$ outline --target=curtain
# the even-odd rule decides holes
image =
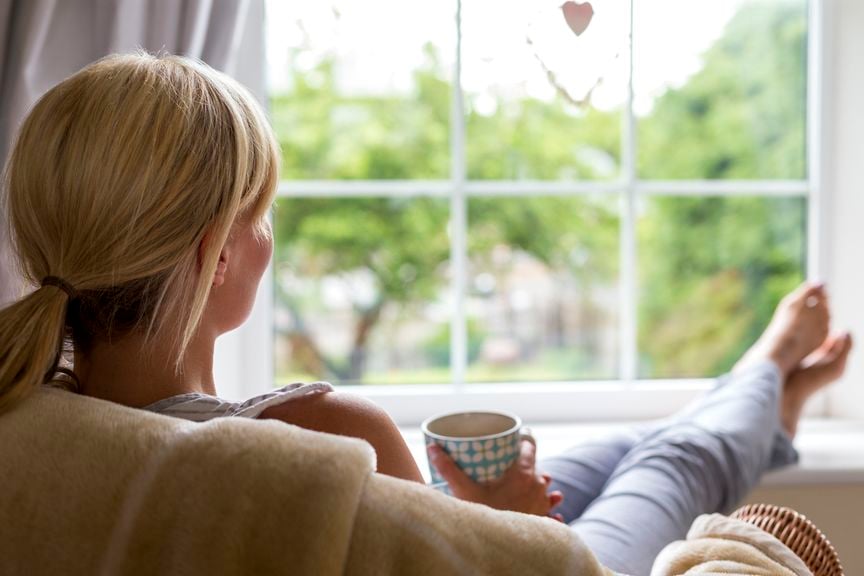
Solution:
[[[253,15],[264,15],[260,0],[0,0],[0,159],[4,164],[17,128],[29,109],[46,90],[84,66],[108,54],[138,50],[162,51],[199,58],[215,68],[236,76],[242,69],[238,55],[250,50],[243,43],[263,43],[262,27],[248,26],[246,19],[250,12],[250,4],[255,4]],[[8,225],[4,214],[0,213],[0,308],[16,297],[21,287],[11,265],[8,240]]]

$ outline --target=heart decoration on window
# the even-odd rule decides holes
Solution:
[[[624,25],[627,21],[622,19],[628,12],[620,7],[603,6],[602,18],[596,16],[593,3],[567,0],[562,4],[556,2],[547,9],[541,8],[527,23],[526,40],[550,85],[563,100],[576,107],[583,108],[591,106],[592,94],[615,69],[625,46],[630,29],[624,30]],[[562,25],[561,18],[563,12],[566,26]],[[585,34],[590,24],[592,33]]]
[[[579,3],[568,0],[561,7],[566,22],[570,29],[578,36],[585,32],[590,23],[594,13],[593,7],[589,2]]]

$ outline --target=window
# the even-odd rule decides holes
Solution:
[[[727,370],[763,329],[780,297],[815,269],[817,127],[806,121],[814,100],[812,54],[818,47],[809,28],[817,7],[804,0],[733,0],[707,3],[684,0],[595,0],[589,3],[512,0],[399,0],[270,2],[266,9],[272,121],[283,150],[282,182],[274,222],[276,250],[273,272],[272,342],[276,384],[319,378],[346,385],[418,385],[389,389],[398,394],[475,392],[490,383],[513,390],[615,390],[657,380],[707,378]]]

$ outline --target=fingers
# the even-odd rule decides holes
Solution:
[[[524,440],[532,443],[536,446],[536,440],[534,436],[533,437],[533,432],[531,428],[527,427],[523,427],[520,433],[520,440]]]
[[[525,471],[533,471],[536,464],[536,447],[533,441],[525,438],[520,441],[520,452],[517,464],[520,470]]]
[[[472,479],[465,474],[439,445],[432,444],[427,447],[427,452],[431,463],[436,468],[443,479],[448,483],[455,494],[463,493],[474,488],[474,483]]]
[[[564,496],[562,492],[558,490],[547,493],[549,505],[549,509],[552,510],[564,501]],[[547,490],[553,478],[548,474],[544,473],[539,475],[539,476]]]

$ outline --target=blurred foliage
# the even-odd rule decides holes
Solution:
[[[802,278],[805,252],[806,201],[793,198],[652,197],[643,205],[639,225],[639,328],[640,374],[645,377],[709,376],[727,369],[765,326],[778,299]],[[638,173],[644,179],[801,179],[805,177],[806,61],[806,2],[749,3],[730,21],[723,36],[703,55],[704,68],[685,83],[658,96],[650,113],[638,121]],[[322,378],[362,382],[371,338],[385,306],[407,306],[436,299],[446,287],[450,242],[446,233],[449,203],[431,198],[280,199],[276,217],[277,269],[288,267],[296,277],[344,276],[360,270],[372,276],[376,297],[355,302],[356,322],[352,353],[348,359],[326,358],[304,325],[306,309],[284,282],[278,282],[277,297],[292,317],[290,340],[296,368]],[[311,70],[291,72],[292,90],[272,98],[272,119],[283,150],[283,179],[447,179],[450,172],[450,75],[430,45],[423,65],[415,72],[413,94],[346,96],[337,91],[334,60],[324,58]],[[561,100],[498,100],[492,114],[476,113],[469,95],[467,102],[467,171],[470,179],[606,179],[620,177],[621,112],[574,108]],[[506,245],[578,278],[586,294],[595,286],[616,289],[619,219],[614,205],[585,197],[473,198],[470,202],[469,257],[480,268],[495,246]],[[429,361],[433,364],[449,361],[444,331],[429,341]],[[481,337],[473,327],[469,336],[474,348]]]
[[[639,177],[650,179],[802,179],[806,177],[805,125],[806,119],[807,1],[748,2],[730,21],[723,36],[703,55],[703,68],[679,88],[669,90],[656,100],[651,114],[640,120],[638,164]]]
[[[806,202],[799,198],[722,198],[659,197],[651,199],[639,224],[640,268],[639,326],[638,345],[641,352],[640,373],[646,377],[655,376],[670,377],[711,375],[728,370],[758,336],[768,322],[779,299],[801,281],[806,250]]]
[[[479,197],[469,200],[469,255],[472,261],[480,267],[490,267],[490,263],[483,261],[489,259],[495,247],[502,244],[527,253],[552,269],[565,270],[575,275],[585,284],[607,284],[614,281],[617,275],[618,229],[617,203],[608,198],[588,196],[573,197],[561,196],[511,198]]]
[[[648,200],[638,229],[640,268],[639,327],[640,375],[666,377],[713,375],[728,370],[768,323],[778,300],[803,279],[806,250],[806,201],[799,198],[720,198],[658,197]],[[703,56],[704,67],[681,87],[669,90],[657,99],[652,113],[639,121],[639,175],[647,179],[803,179],[806,175],[806,2],[781,2],[748,3],[728,24],[724,34]]]
[[[310,71],[289,71],[293,88],[290,93],[274,96],[271,101],[272,122],[282,149],[281,179],[447,179],[450,173],[450,128],[451,84],[447,79],[449,71],[442,67],[433,46],[429,45],[425,51],[426,60],[414,76],[414,93],[404,97],[383,95],[342,96],[335,85],[335,63],[331,57],[324,59]]]
[[[620,162],[622,114],[618,112],[603,112],[594,108],[580,109],[566,103],[559,99],[549,102],[535,100],[499,101],[495,114],[483,115],[473,110],[470,95],[466,125],[468,179],[487,180],[507,180],[524,179],[547,180],[579,180],[613,179],[619,176]]]

